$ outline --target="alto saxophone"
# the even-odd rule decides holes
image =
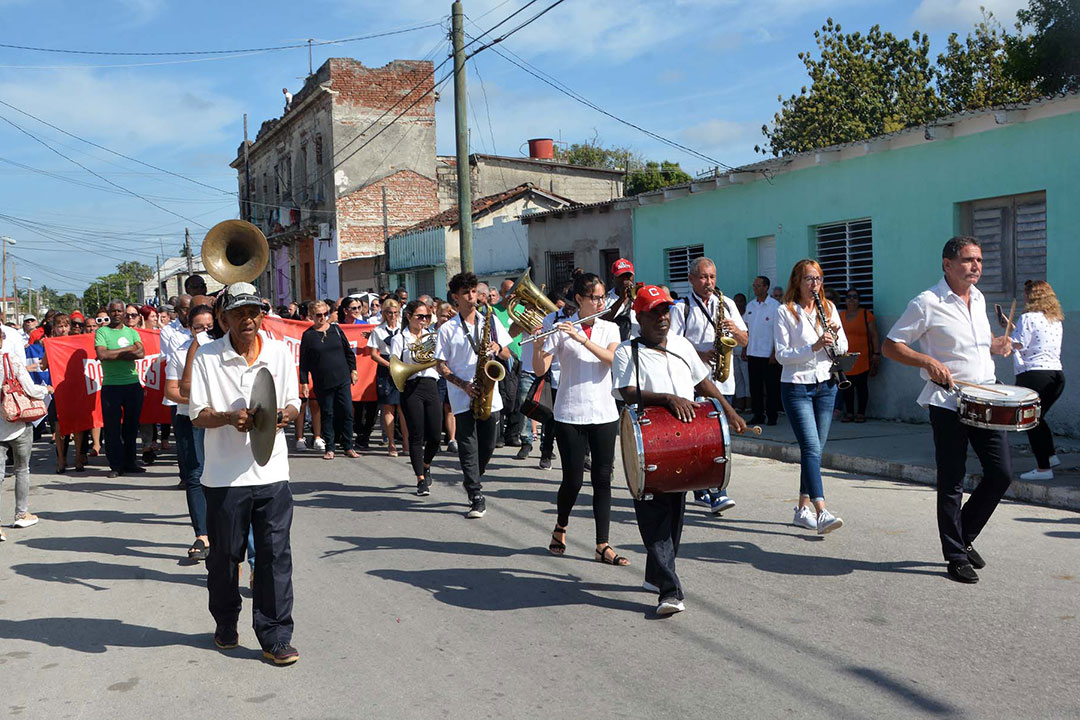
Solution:
[[[712,379],[721,382],[726,382],[730,375],[733,349],[738,344],[732,335],[723,325],[725,318],[725,306],[723,293],[718,288],[713,288],[712,292],[717,296],[719,303],[715,319],[715,327],[714,354]]]
[[[485,317],[481,338],[477,350],[477,363],[473,381],[473,385],[479,390],[479,394],[471,400],[470,406],[474,419],[478,421],[486,420],[491,417],[493,395],[496,383],[502,380],[505,376],[505,367],[499,362],[488,357],[486,350],[487,345],[492,335],[492,323],[494,315],[493,310],[489,307],[486,313],[482,313]],[[482,311],[478,305],[477,312]]]

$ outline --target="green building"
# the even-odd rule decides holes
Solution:
[[[859,142],[763,161],[707,179],[639,196],[633,215],[634,255],[638,281],[663,282],[684,292],[688,261],[702,254],[716,261],[719,287],[727,294],[749,293],[753,278],[760,274],[785,287],[793,264],[804,256],[818,259],[826,275],[826,286],[841,291],[854,285],[877,316],[882,337],[914,296],[941,278],[940,251],[949,236],[972,233],[982,241],[985,268],[979,285],[990,307],[1017,299],[1017,317],[1023,310],[1023,281],[1046,278],[1055,289],[1067,316],[1062,360],[1067,378],[1080,357],[1068,340],[1077,337],[1080,284],[1073,276],[1080,263],[1080,94],[1074,93],[1013,106],[950,115],[928,124]],[[882,373],[871,381],[871,416],[924,421],[927,414],[914,403],[922,383],[915,370],[885,361]],[[1053,410],[1056,430],[1080,435],[1080,395],[1068,388]],[[1012,360],[998,359],[997,378],[1009,384],[1013,378]]]

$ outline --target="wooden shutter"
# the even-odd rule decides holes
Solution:
[[[1016,211],[1014,235],[1015,241],[1015,297],[1024,298],[1024,284],[1026,280],[1045,280],[1047,269],[1046,262],[1047,238],[1045,201],[1017,204]]]
[[[972,235],[978,239],[982,249],[983,259],[983,272],[977,287],[985,294],[999,295],[1005,293],[1007,285],[1005,258],[1010,254],[1007,252],[1006,207],[988,207],[974,210],[972,216]]]

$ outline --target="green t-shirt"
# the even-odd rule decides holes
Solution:
[[[501,322],[508,332],[512,323],[507,310],[498,304],[493,306],[496,316]],[[514,337],[509,346],[511,352],[514,357],[520,359],[521,345],[521,334]]]
[[[134,329],[125,326],[115,329],[105,326],[97,329],[95,333],[95,346],[113,350],[131,347],[141,339]],[[127,385],[139,382],[134,360],[107,360],[101,362],[103,374],[102,385]]]

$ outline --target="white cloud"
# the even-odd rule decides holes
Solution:
[[[1017,10],[1028,6],[1027,0],[922,0],[913,14],[912,21],[922,29],[948,28],[953,29],[959,27],[972,26],[981,19],[981,6],[991,11],[1002,25],[1009,27],[1014,23]]]

